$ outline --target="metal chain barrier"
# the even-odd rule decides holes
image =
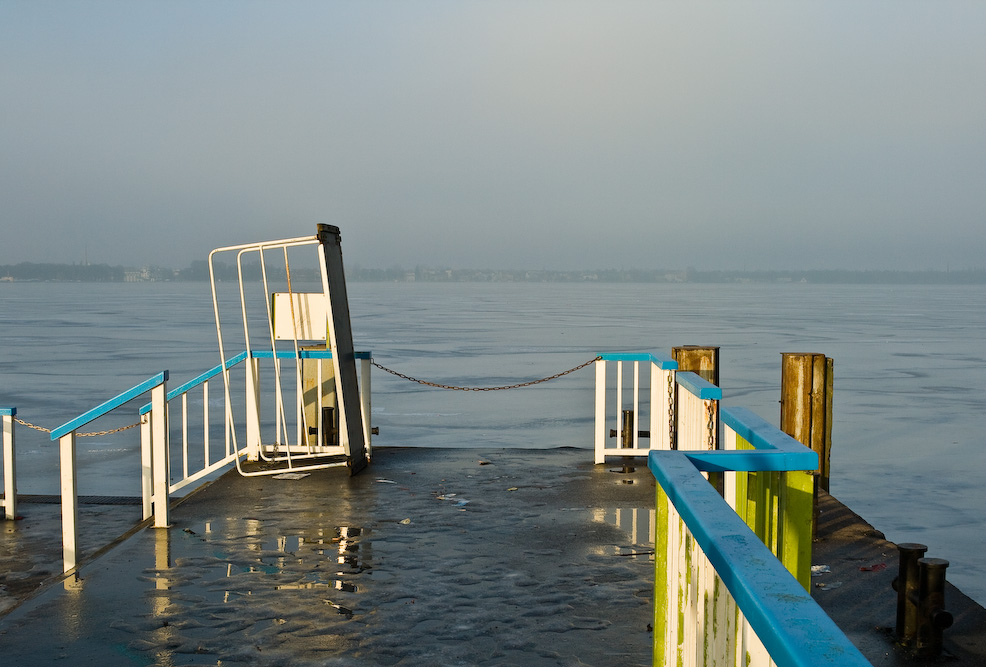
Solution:
[[[674,373],[670,372],[667,375],[667,388],[668,410],[669,445],[670,449],[677,449],[675,428],[676,418],[675,393],[675,382]]]
[[[716,429],[715,408],[715,402],[711,400],[706,402],[706,407],[708,419],[707,427],[708,433],[708,450],[715,450],[715,433]]]
[[[374,367],[406,380],[427,386],[444,389],[463,391],[492,391],[513,389],[535,385],[556,379],[577,371],[587,366],[602,358],[597,356],[575,367],[553,375],[539,379],[510,385],[487,387],[469,387],[449,385],[427,381],[412,377],[381,365],[375,361],[370,360]]]
[[[109,435],[117,433],[139,426],[141,422],[137,422],[129,425],[107,430],[83,433],[75,433],[79,437],[89,437]],[[51,429],[45,428],[16,417],[13,419],[18,423],[26,427],[46,433],[51,433]]]
[[[554,380],[582,369],[602,358],[598,356],[570,369],[542,378],[510,385],[487,387],[467,387],[450,385],[432,382],[415,378],[386,367],[376,362],[371,360],[372,365],[386,372],[406,380],[427,386],[444,389],[463,391],[492,391],[513,389],[531,386]],[[80,437],[88,437],[110,435],[139,426],[140,422],[125,426],[101,431],[75,434]],[[16,422],[26,427],[47,433],[51,433],[51,429],[40,426],[15,417]]]

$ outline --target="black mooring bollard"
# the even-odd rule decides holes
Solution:
[[[622,448],[627,449],[633,448],[633,440],[635,421],[633,410],[622,410],[621,444]],[[636,470],[632,465],[632,458],[628,457],[624,457],[623,470],[624,473],[632,473]]]
[[[903,543],[898,545],[899,555],[899,574],[892,584],[898,595],[896,635],[899,643],[913,649],[916,656],[922,658],[934,658],[941,654],[943,642],[943,631],[953,624],[953,615],[945,609],[944,594],[946,577],[945,572],[949,564],[947,560],[936,558],[926,558],[927,545],[914,543]]]
[[[917,628],[917,605],[909,600],[912,595],[917,596],[919,581],[919,567],[917,561],[924,556],[928,548],[926,545],[915,543],[903,543],[898,545],[899,555],[899,570],[898,577],[893,581],[893,586],[897,593],[897,600],[896,635],[899,642],[906,645],[912,645],[916,638]]]
[[[918,563],[920,569],[918,599],[918,621],[916,645],[916,653],[922,657],[935,657],[941,654],[944,629],[951,627],[953,620],[952,614],[944,609],[944,595],[946,576],[945,571],[949,564],[948,560],[937,558],[919,558]]]
[[[616,429],[610,429],[609,436],[612,437],[621,436],[621,449],[632,449],[634,445],[634,435],[635,419],[633,410],[623,410],[621,414],[622,418],[621,425],[621,429],[618,433]],[[625,456],[622,470],[613,472],[631,473],[635,472],[635,467],[633,467],[633,457],[629,456]],[[650,438],[650,432],[643,430],[637,430],[637,436],[641,438]]]

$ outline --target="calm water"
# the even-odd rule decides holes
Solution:
[[[980,602],[986,602],[986,581],[978,574],[986,533],[986,498],[979,478],[986,467],[986,297],[985,287],[758,285],[619,285],[350,283],[349,294],[357,349],[372,350],[376,361],[410,375],[449,384],[500,385],[541,377],[577,365],[601,351],[649,351],[667,354],[673,344],[719,345],[724,403],[746,407],[777,423],[781,352],[820,352],[835,359],[832,492],[894,541],[926,542],[930,555],[950,559],[949,578]],[[173,387],[219,362],[207,284],[109,284],[0,283],[0,405],[16,405],[19,417],[51,429],[159,371],[169,369]],[[376,371],[373,378],[373,422],[382,432],[374,441],[377,446],[591,447],[593,375],[589,368],[546,385],[507,392],[450,392],[421,387]],[[80,439],[81,493],[137,494],[137,430],[122,435]],[[57,448],[45,435],[17,428],[21,493],[57,492]],[[94,425],[100,430],[136,421],[136,406]]]

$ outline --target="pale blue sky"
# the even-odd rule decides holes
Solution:
[[[220,245],[306,235],[321,221],[340,226],[347,264],[519,268],[982,268],[986,264],[986,3],[978,1],[808,2],[624,2],[618,1],[377,2],[60,2],[0,0],[0,264],[24,261],[82,262],[184,266]]]

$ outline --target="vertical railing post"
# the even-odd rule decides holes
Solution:
[[[649,409],[650,421],[649,426],[650,448],[655,449],[664,449],[662,434],[667,431],[666,421],[662,427],[662,393],[661,370],[654,361],[648,363],[650,369],[649,388]]]
[[[207,467],[211,464],[210,441],[209,414],[209,383],[207,379],[203,384],[202,388],[203,394],[203,454],[204,466]]]
[[[14,418],[16,414],[16,408],[0,408],[0,416],[2,416],[3,444],[3,452],[2,467],[4,482],[4,498],[3,502],[4,518],[11,520],[16,519],[17,505],[16,472],[16,464]]]
[[[166,382],[152,388],[151,428],[153,448],[152,457],[154,508],[154,528],[165,528],[170,525],[169,508],[170,462],[169,432],[166,393]]]
[[[366,443],[367,457],[369,458],[372,453],[372,429],[371,414],[372,410],[371,401],[371,359],[369,357],[360,359],[360,390],[361,408],[363,420],[364,438]],[[321,391],[319,395],[321,398]]]
[[[76,432],[72,430],[59,438],[61,491],[63,558],[63,571],[68,572],[76,567],[78,555],[77,549],[78,539],[78,507],[76,465]]]
[[[261,444],[260,413],[259,364],[259,360],[250,356],[244,364],[246,376],[246,406],[245,411],[246,429],[247,461],[258,461]]]
[[[605,463],[605,448],[606,394],[606,361],[600,358],[595,361],[595,406],[594,429],[594,464],[600,464]]]
[[[141,476],[142,520],[148,519],[152,514],[153,486],[153,457],[152,415],[151,411],[141,415],[140,436]]]

